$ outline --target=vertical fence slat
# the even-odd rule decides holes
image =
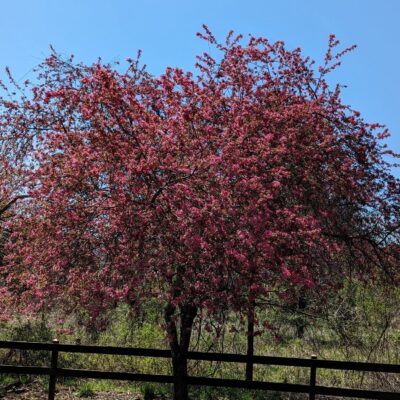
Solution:
[[[52,342],[54,346],[52,350],[51,357],[51,370],[49,382],[49,385],[48,400],[54,400],[55,398],[55,392],[57,376],[58,353],[58,345],[59,341],[55,338]]]
[[[309,383],[310,387],[310,391],[309,400],[315,400],[315,395],[316,377],[316,367],[313,363],[310,368],[310,381]],[[316,360],[317,358],[317,356],[316,355],[312,355],[311,358],[312,360]]]

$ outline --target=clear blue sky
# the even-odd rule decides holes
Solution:
[[[393,134],[388,144],[395,150],[400,153],[400,50],[400,0],[394,0],[173,0],[16,0],[1,2],[0,45],[0,69],[10,65],[16,78],[21,80],[32,76],[31,69],[49,54],[49,44],[53,44],[57,51],[67,54],[74,53],[79,61],[92,62],[99,56],[105,61],[123,60],[127,57],[134,56],[139,48],[143,50],[143,59],[152,73],[158,74],[168,65],[191,69],[196,54],[209,48],[194,35],[203,23],[207,24],[218,38],[223,38],[231,28],[240,33],[266,36],[269,40],[284,40],[290,48],[301,47],[304,53],[320,61],[326,47],[327,38],[330,33],[335,33],[345,47],[357,43],[358,49],[345,58],[343,67],[332,76],[332,80],[348,85],[343,96],[346,102],[359,110],[368,121],[385,123]]]

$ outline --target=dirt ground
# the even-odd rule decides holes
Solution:
[[[0,399],[11,400],[47,400],[48,395],[45,389],[43,389],[37,382],[25,385],[17,386],[11,386],[4,389],[0,394]],[[143,400],[143,396],[136,393],[96,392],[91,396],[86,398],[97,400]],[[77,388],[71,387],[63,387],[59,385],[57,389],[55,399],[58,400],[75,400],[84,398],[79,396]]]

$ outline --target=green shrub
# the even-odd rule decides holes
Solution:
[[[142,386],[141,391],[144,397],[144,400],[153,400],[156,396],[156,390],[154,386],[154,385],[145,383],[147,384],[145,384]]]
[[[91,384],[89,383],[85,383],[79,387],[78,396],[82,398],[86,398],[93,397],[95,396],[95,392]]]

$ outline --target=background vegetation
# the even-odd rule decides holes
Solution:
[[[298,305],[279,303],[267,305],[257,312],[270,322],[270,327],[260,329],[255,340],[256,354],[306,358],[314,354],[323,359],[400,363],[400,326],[399,309],[400,289],[366,285],[359,282],[347,282],[342,289],[323,301],[315,294],[305,293],[307,306],[299,309]],[[2,323],[0,340],[15,340],[48,341],[57,336],[62,343],[75,343],[78,338],[82,344],[110,345],[131,347],[166,348],[165,334],[159,325],[163,315],[158,303],[150,302],[144,306],[141,318],[133,317],[125,305],[119,306],[108,315],[107,324],[102,331],[95,330],[91,331],[79,325],[77,316],[62,321],[58,319],[56,310],[37,319],[17,318],[11,323]],[[242,325],[238,316],[231,314],[221,316],[223,324],[217,325],[199,318],[192,344],[192,350],[246,354],[246,334],[239,329]],[[171,374],[170,360],[120,356],[61,354],[60,363],[67,367],[148,373]],[[318,370],[317,382],[322,385],[394,391],[400,391],[400,379],[393,374],[387,374]],[[134,384],[106,381],[85,381],[67,379],[62,384],[72,385],[80,396],[89,397],[99,391],[129,391],[140,392],[148,399],[170,394],[171,389],[168,385],[146,384]],[[191,388],[192,397],[198,399],[273,399],[302,398],[301,395],[245,391],[229,389]],[[293,368],[277,366],[255,366],[254,379],[275,382],[308,383],[309,370],[305,368]],[[188,364],[190,375],[244,379],[245,365],[193,361]],[[2,351],[0,355],[0,363],[49,364],[47,352]],[[0,382],[3,387],[19,380],[26,381],[29,377],[3,376]]]

